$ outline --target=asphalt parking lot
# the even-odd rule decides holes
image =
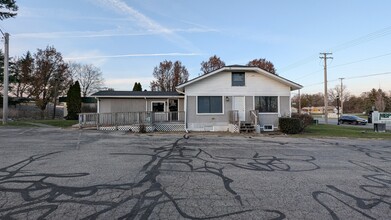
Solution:
[[[188,139],[183,138],[183,134],[136,134],[121,132],[105,132],[49,128],[4,128],[0,129],[0,219],[270,219],[391,219],[391,145],[389,141],[375,140],[289,138],[284,136],[262,136],[215,134],[191,134]]]

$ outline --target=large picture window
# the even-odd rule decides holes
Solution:
[[[278,97],[276,96],[256,96],[255,99],[255,110],[257,110],[260,112],[277,113],[278,111]]]
[[[198,96],[198,109],[197,113],[223,113],[223,109],[222,104],[223,104],[222,100],[222,96]]]
[[[245,86],[245,73],[243,72],[232,72],[232,86]]]

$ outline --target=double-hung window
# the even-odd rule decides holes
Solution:
[[[198,102],[197,113],[205,114],[208,113],[223,113],[223,106],[222,96],[198,96],[197,99],[198,97],[197,104]]]
[[[270,113],[278,113],[278,97],[276,96],[256,96],[255,99],[255,110],[258,110],[259,112]]]
[[[232,72],[232,86],[245,86],[245,73],[243,72]]]

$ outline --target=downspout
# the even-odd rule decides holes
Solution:
[[[176,90],[177,92],[184,95],[185,96],[184,99],[184,109],[185,115],[184,119],[185,127],[185,132],[188,133],[190,132],[187,130],[187,110],[186,112],[187,106],[187,97],[185,93],[177,89]]]
[[[96,100],[97,98],[97,113],[100,113],[100,100],[97,96]]]
[[[148,112],[148,102],[146,97],[144,97],[145,101],[145,112]]]

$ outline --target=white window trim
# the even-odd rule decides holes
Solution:
[[[264,95],[256,95],[258,96],[253,96],[253,108],[255,111],[255,97],[262,97],[260,96],[267,97],[277,97],[278,107],[278,111],[276,112],[259,112],[259,114],[278,114],[280,117],[280,96],[266,95],[268,96]]]
[[[231,72],[231,87],[246,87],[247,83],[245,82],[247,81],[246,76],[247,76],[246,72]],[[233,83],[233,73],[244,73],[244,85],[242,86],[234,86]]]
[[[166,102],[164,101],[151,101],[151,112],[153,112],[153,104],[156,103],[163,103],[164,107],[164,111],[162,112],[166,112]]]
[[[198,97],[200,96],[196,96],[196,115],[204,116],[211,115],[222,115],[226,114],[223,112],[225,112],[224,105],[225,107],[224,100],[224,96],[221,96],[222,100],[222,113],[199,113],[198,110]],[[208,95],[199,95],[205,97],[205,96],[212,97],[214,96]],[[216,95],[213,97],[218,97],[221,95]]]

